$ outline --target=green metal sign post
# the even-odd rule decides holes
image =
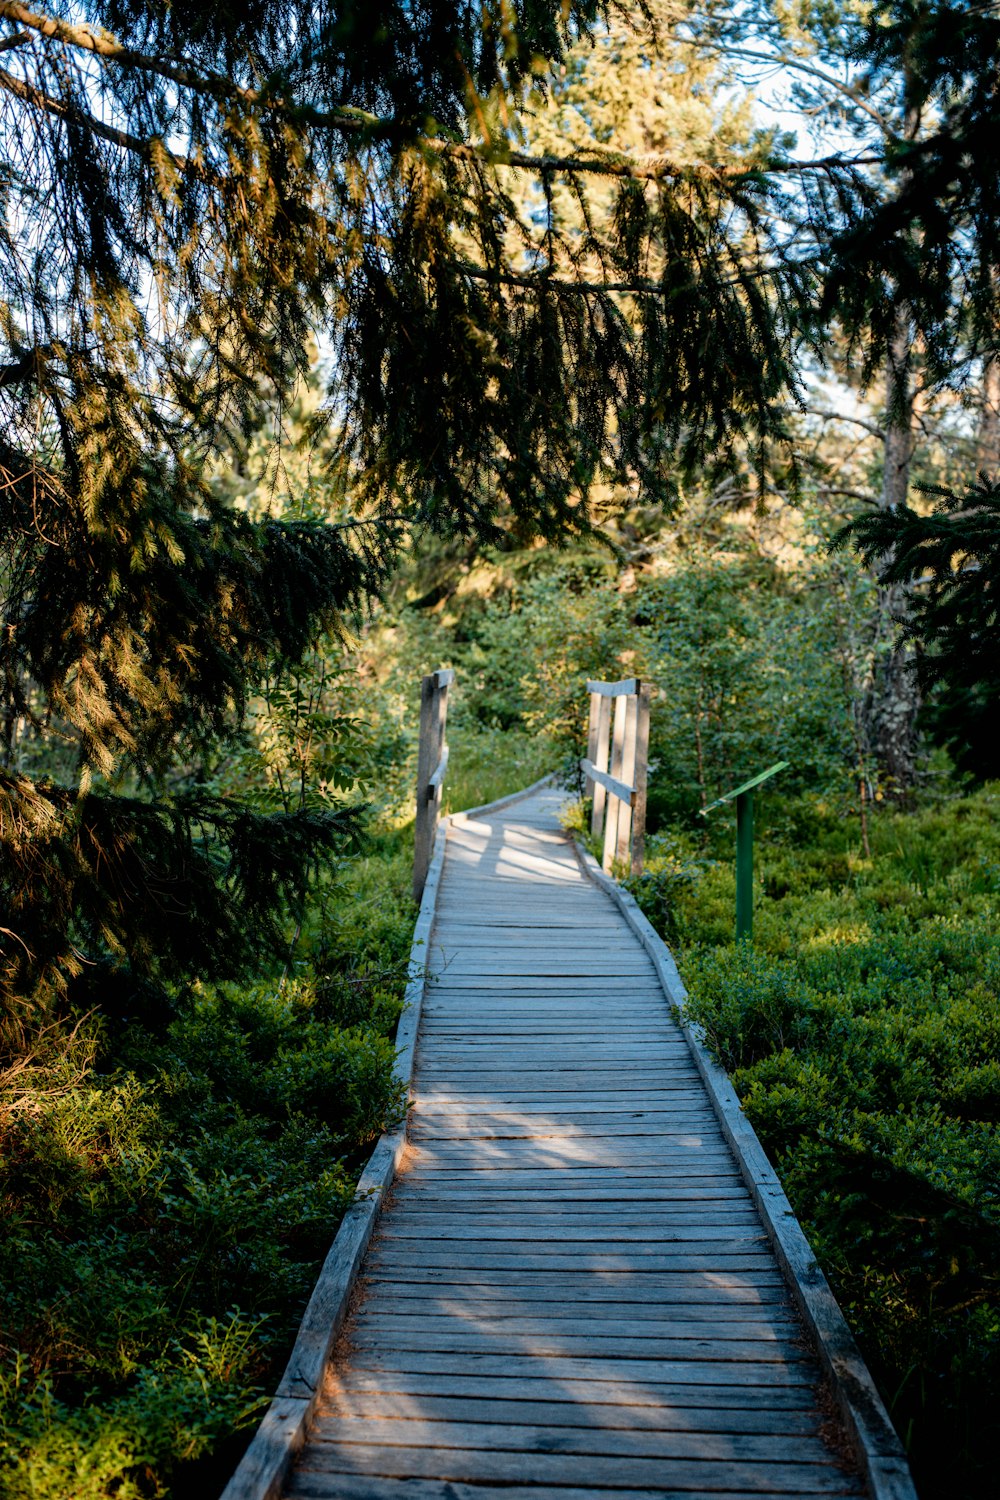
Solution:
[[[721,805],[736,801],[736,941],[752,938],[753,912],[753,831],[754,827],[753,796],[755,789],[789,765],[788,761],[779,761],[760,774],[720,797],[703,809],[701,815],[705,816]]]

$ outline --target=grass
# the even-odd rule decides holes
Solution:
[[[445,812],[459,811],[507,796],[526,787],[555,769],[559,754],[545,735],[532,735],[520,729],[493,729],[462,726],[449,733],[450,755],[443,804]]]

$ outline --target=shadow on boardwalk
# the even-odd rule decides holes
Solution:
[[[408,1158],[365,1265],[364,1293],[346,1331],[306,1446],[287,1484],[287,1495],[362,1500],[510,1500],[552,1492],[566,1500],[639,1497],[863,1495],[865,1486],[839,1458],[846,1446],[820,1410],[818,1372],[754,1204],[726,1144],[683,1034],[669,1011],[654,966],[612,900],[586,878],[557,823],[561,794],[548,789],[487,818],[452,825],[440,887],[421,1026]]]

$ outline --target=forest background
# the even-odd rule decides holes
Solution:
[[[468,807],[558,770],[576,791],[589,676],[639,675],[654,682],[648,865],[635,894],[676,951],[693,1002],[787,1188],[910,1449],[921,1495],[986,1495],[993,1480],[989,1428],[1000,1387],[997,1281],[1000,1087],[992,567],[1000,415],[995,274],[997,22],[992,5],[654,7],[655,38],[635,9],[497,12],[498,47],[463,52],[475,76],[421,73],[397,7],[384,7],[391,44],[342,6],[332,52],[351,64],[330,84],[320,43],[297,72],[246,65],[250,11],[108,6],[93,33],[2,0],[6,215],[4,417],[3,989],[1,1490],[11,1496],[133,1497],[220,1489],[258,1416],[369,1147],[400,1108],[390,1070],[409,942],[415,718],[421,672],[454,666],[449,805]],[[755,948],[733,948],[730,829],[697,815],[722,790],[781,756],[791,765],[765,803]],[[332,168],[280,91],[321,80],[341,133],[368,132]],[[312,188],[322,168],[339,193],[330,268],[318,250]],[[894,557],[896,578],[878,580],[842,542],[857,512],[869,561]],[[951,588],[955,555],[973,574],[976,611]],[[192,88],[188,156],[180,154],[176,101]],[[127,55],[99,50],[116,30],[143,41]]]

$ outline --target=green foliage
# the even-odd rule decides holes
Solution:
[[[820,558],[812,556],[791,575],[733,532],[721,545],[691,544],[668,574],[642,590],[635,602],[636,622],[648,632],[650,673],[658,688],[651,721],[651,761],[655,763],[651,801],[655,816],[688,815],[777,759],[790,761],[781,789],[842,786],[852,757],[850,681],[845,682],[846,659],[845,618],[858,611],[858,600],[851,598]]]
[[[780,757],[793,763],[782,784],[785,792],[819,786],[839,795],[849,792],[854,772],[853,696],[858,668],[855,643],[869,604],[871,587],[827,558],[819,531],[802,522],[793,567],[756,540],[746,524],[724,523],[701,534],[693,525],[682,545],[649,545],[657,561],[644,571],[622,567],[610,550],[551,552],[533,549],[480,561],[434,617],[416,625],[422,662],[439,655],[461,674],[451,721],[458,735],[469,723],[504,734],[518,728],[551,743],[549,766],[570,768],[586,750],[585,681],[635,675],[652,682],[650,825],[678,816],[690,818],[708,801]]]
[[[872,826],[872,859],[862,858],[849,825],[819,798],[803,799],[759,843],[754,946],[731,944],[734,876],[730,853],[698,864],[677,842],[651,840],[648,870],[636,890],[649,916],[679,944],[692,1015],[701,1022],[779,1172],[911,1451],[921,1495],[982,1496],[991,1490],[993,1457],[986,1434],[1000,1391],[1000,1310],[996,1274],[1000,1243],[995,1183],[1000,1179],[1000,941],[997,937],[1000,855],[995,787],[975,796],[930,803],[912,815],[879,812]]]
[[[401,1109],[390,1038],[399,1014],[412,926],[409,849],[400,834],[384,834],[305,911],[301,938],[285,972],[255,984],[199,985],[174,992],[172,1011],[155,1034],[145,1018],[85,1022],[44,1033],[32,1057],[6,1073],[0,1098],[0,1281],[4,1302],[0,1415],[4,1440],[0,1492],[33,1500],[79,1493],[93,1500],[168,1494],[172,1486],[218,1489],[238,1456],[233,1437],[259,1417],[264,1391],[272,1390],[302,1309],[373,1141]]]
[[[0,1462],[0,1490],[7,1500],[37,1500],[41,1496],[71,1495],[80,1500],[143,1500],[167,1494],[161,1478],[176,1461],[198,1459],[225,1435],[244,1428],[258,1417],[268,1398],[255,1394],[253,1382],[258,1373],[257,1326],[233,1311],[225,1320],[208,1319],[184,1344],[178,1342],[156,1363],[139,1371],[129,1393],[116,1399],[68,1405],[57,1398],[50,1375],[32,1376],[23,1358],[16,1359],[10,1374],[0,1373],[0,1432],[4,1451]]]
[[[883,582],[912,585],[908,596],[908,617],[903,623],[904,635],[921,646],[917,669],[926,687],[933,689],[930,716],[940,738],[952,749],[960,766],[982,776],[997,772],[997,703],[1000,686],[996,647],[1000,622],[1000,480],[984,475],[962,494],[939,487],[924,487],[937,501],[929,515],[906,506],[864,514],[842,530],[836,539],[842,547],[849,539],[868,566],[879,566]]]
[[[853,36],[852,59],[865,71],[855,98],[880,104],[888,125],[882,162],[884,181],[870,199],[866,212],[830,239],[831,271],[823,291],[825,308],[834,307],[852,334],[867,339],[866,367],[873,372],[892,346],[897,308],[905,306],[924,342],[933,379],[953,380],[961,369],[962,356],[996,347],[997,179],[983,164],[996,128],[996,95],[987,81],[1000,55],[1000,24],[992,7],[963,4],[960,0],[882,0],[859,13],[862,23]]]

